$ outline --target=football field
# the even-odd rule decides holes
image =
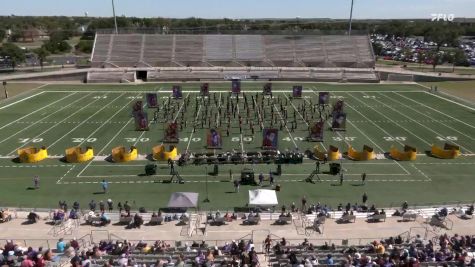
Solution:
[[[220,127],[224,144],[221,149],[206,149],[208,125],[201,125],[205,107],[199,93],[201,84],[183,83],[183,99],[172,99],[172,83],[133,85],[47,85],[22,95],[0,102],[0,206],[41,207],[55,207],[60,199],[69,202],[79,201],[84,208],[91,199],[98,201],[110,198],[115,202],[128,200],[138,207],[156,208],[166,206],[170,193],[178,191],[199,192],[201,201],[208,195],[211,202],[201,204],[204,209],[244,207],[248,199],[248,190],[258,188],[254,186],[242,186],[239,193],[235,193],[231,179],[239,177],[241,169],[252,168],[256,174],[262,173],[266,176],[277,169],[274,164],[219,164],[219,174],[215,176],[208,175],[213,166],[188,164],[176,168],[186,182],[182,184],[160,182],[171,178],[167,162],[152,162],[150,156],[153,147],[162,143],[167,122],[177,119],[188,123],[179,132],[178,153],[190,152],[194,153],[253,152],[262,150],[262,132],[257,126],[253,134],[248,126],[240,131],[237,117],[232,119],[229,135],[225,134],[225,127]],[[293,83],[273,83],[273,96],[255,103],[268,112],[274,108],[277,122],[263,121],[263,127],[279,127],[278,146],[280,151],[313,151],[315,146],[325,152],[331,144],[345,153],[350,145],[360,152],[364,145],[374,148],[376,159],[369,161],[354,161],[344,158],[340,160],[345,176],[344,184],[339,186],[339,177],[328,174],[320,174],[321,181],[313,184],[302,181],[315,169],[315,160],[305,158],[302,164],[286,164],[282,166],[282,175],[276,177],[276,183],[282,185],[282,191],[278,193],[279,202],[288,205],[306,195],[311,202],[327,203],[335,206],[339,203],[360,202],[363,192],[367,192],[371,203],[381,206],[398,205],[406,200],[411,204],[422,204],[460,201],[473,203],[475,180],[475,107],[435,93],[430,93],[420,85],[401,85],[346,84],[338,85],[303,83],[303,98],[291,99]],[[330,104],[343,99],[347,116],[346,131],[334,132],[330,130],[331,122],[326,123],[323,142],[307,142],[309,124],[303,118],[313,114],[308,110],[303,112],[301,107],[318,101],[318,92],[330,91]],[[138,99],[145,102],[145,93],[157,93],[159,106],[168,103],[176,113],[168,114],[159,113],[157,122],[152,121],[155,109],[144,107],[150,120],[149,131],[136,131],[131,108]],[[64,162],[65,149],[76,146],[93,147],[95,158],[89,162],[73,164]],[[37,163],[17,163],[17,149],[31,147],[47,147],[49,158]],[[210,87],[211,109],[218,109],[229,95],[230,83],[211,83]],[[430,156],[429,152],[433,144],[443,147],[445,143],[459,146],[462,154],[458,159],[440,159]],[[114,163],[109,160],[113,147],[136,147],[139,155],[137,160],[125,163]],[[392,146],[402,150],[405,144],[417,148],[417,161],[396,161],[386,156]],[[262,92],[263,82],[242,82],[242,92],[251,95]],[[151,163],[158,164],[157,175],[144,176],[144,166]],[[105,195],[101,194],[100,182],[104,179],[110,182],[110,192]],[[284,103],[290,117],[286,119],[275,103]],[[40,189],[32,190],[34,175],[40,176]],[[241,100],[235,108],[244,116],[246,110]],[[251,113],[248,118],[256,125],[259,114]],[[362,172],[367,173],[366,185],[361,184]],[[289,128],[295,117],[297,129]],[[329,170],[327,164],[320,167],[323,172]],[[186,99],[190,99],[181,117]],[[271,188],[266,180],[263,188]],[[308,121],[317,121],[317,114],[313,118]]]

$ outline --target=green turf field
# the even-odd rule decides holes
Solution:
[[[212,167],[190,165],[178,168],[179,173],[187,182],[183,184],[163,184],[158,181],[171,178],[166,162],[160,162],[157,176],[143,176],[145,164],[152,163],[146,159],[153,146],[160,144],[164,133],[164,121],[178,118],[179,112],[160,118],[159,123],[150,123],[150,131],[136,132],[130,106],[147,92],[158,92],[161,105],[171,94],[171,84],[147,84],[143,85],[47,85],[26,95],[0,102],[0,206],[43,207],[55,207],[59,200],[78,201],[84,206],[93,198],[97,201],[112,198],[115,202],[128,200],[138,207],[156,208],[165,206],[172,191],[198,191],[202,201],[205,197],[207,178],[210,203],[202,203],[203,209],[243,207],[248,199],[247,190],[255,187],[242,185],[240,193],[235,194],[229,175],[230,169],[235,177],[243,167],[253,167],[256,173],[263,172],[267,178],[269,171],[275,171],[275,165],[220,165],[219,176],[206,176]],[[303,164],[282,166],[283,174],[275,179],[283,188],[277,195],[281,203],[289,204],[305,195],[313,202],[328,203],[335,206],[339,203],[360,202],[363,191],[368,193],[369,201],[380,206],[397,205],[406,200],[413,204],[452,202],[458,201],[471,202],[475,200],[473,192],[475,167],[475,108],[438,95],[428,93],[426,89],[417,85],[346,85],[304,84],[304,98],[289,100],[292,84],[274,83],[272,96],[287,101],[289,114],[306,102],[316,103],[319,91],[331,91],[331,102],[343,98],[348,116],[347,132],[333,132],[326,129],[323,144],[307,142],[308,128],[300,112],[295,112],[299,127],[294,131],[284,127],[279,133],[279,149],[304,151],[318,145],[322,151],[332,144],[345,153],[349,144],[359,150],[365,145],[372,146],[378,155],[378,160],[360,162],[342,159],[346,178],[343,186],[339,186],[337,176],[321,175],[322,182],[314,184],[302,182],[315,168],[313,160],[305,159]],[[257,128],[254,135],[247,127],[240,134],[236,118],[232,123],[230,137],[224,136],[223,149],[207,151],[206,146],[206,130],[199,124],[194,134],[191,126],[197,117],[204,116],[201,104],[194,99],[199,96],[199,84],[182,84],[184,97],[190,96],[191,100],[184,117],[188,125],[180,132],[179,153],[186,151],[218,153],[222,151],[259,151],[263,135]],[[76,145],[93,147],[96,158],[88,163],[70,164],[60,160],[65,153],[65,149]],[[36,164],[17,163],[15,159],[18,148],[47,146],[50,158]],[[444,145],[445,141],[460,146],[463,154],[460,158],[453,160],[436,159],[426,155],[432,144]],[[127,163],[111,163],[105,160],[111,153],[112,147],[121,146],[137,146],[140,155],[138,160]],[[383,157],[392,145],[402,148],[405,143],[418,148],[418,160],[411,162],[399,162]],[[230,84],[212,83],[209,90],[220,99],[227,97]],[[249,83],[242,84],[242,90],[248,94],[262,91],[262,83]],[[102,178],[110,181],[110,192],[106,195],[100,194]],[[39,175],[41,189],[31,191],[33,175]],[[182,109],[184,100],[170,100],[176,111]],[[362,171],[368,174],[366,186],[359,183]],[[244,111],[242,100],[237,108]],[[268,112],[272,107],[265,103],[265,108]],[[149,110],[149,118],[153,118],[153,111]],[[329,167],[324,165],[321,170],[326,171]],[[251,120],[256,118],[252,112]],[[269,188],[267,181],[264,188]]]

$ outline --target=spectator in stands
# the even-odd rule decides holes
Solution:
[[[333,258],[331,254],[329,254],[328,253],[327,258],[325,262],[325,264],[329,265],[333,265],[334,263],[334,262]]]
[[[78,250],[79,248],[79,244],[75,237],[74,236],[73,240],[70,241],[70,248],[71,246],[74,250]]]
[[[60,238],[58,242],[57,241],[56,250],[59,253],[65,252],[64,251],[66,247],[66,245],[63,239],[64,238]]]
[[[28,214],[27,218],[29,223],[35,223],[40,219],[39,215],[32,211]]]
[[[78,212],[80,208],[80,205],[76,200],[73,204],[73,209],[77,210]]]
[[[94,200],[91,200],[90,204],[89,202],[89,208],[91,211],[95,211],[96,209],[96,204]]]
[[[119,213],[122,213],[123,207],[121,202],[118,202],[117,206],[119,210]]]
[[[113,201],[110,199],[108,199],[107,202],[109,212],[112,212],[113,210]]]
[[[137,212],[134,216],[133,222],[133,226],[136,228],[140,228],[143,223],[143,219]]]
[[[128,202],[127,200],[124,204],[124,210],[128,213],[130,213],[131,207]]]
[[[103,213],[105,210],[105,205],[103,201],[101,200],[99,203],[100,212]]]
[[[472,203],[467,210],[465,212],[466,215],[473,216],[474,212],[474,206]]]
[[[111,221],[109,217],[107,216],[105,212],[102,212],[100,217],[101,221],[101,225],[103,226],[107,226],[106,225],[111,223]]]
[[[119,266],[124,267],[128,266],[128,263],[129,261],[125,254],[121,254],[120,258],[118,262]]]
[[[69,214],[69,218],[72,219],[79,219],[79,217],[78,213],[76,209],[71,209],[70,213]]]

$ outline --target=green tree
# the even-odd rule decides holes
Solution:
[[[0,44],[2,42],[5,37],[6,34],[5,29],[1,28],[0,29]]]
[[[0,56],[9,58],[12,62],[13,71],[14,71],[16,66],[24,61],[25,61],[25,51],[16,45],[11,43],[5,43],[0,49]]]
[[[89,40],[80,40],[76,46],[75,47],[76,50],[85,53],[91,53],[93,48],[93,42],[95,41]]]
[[[40,62],[41,70],[43,70],[44,62],[46,58],[50,54],[48,50],[47,50],[43,47],[41,47],[34,50],[32,51],[36,54],[39,61]]]
[[[447,44],[451,46],[456,46],[458,43],[458,39],[461,33],[460,27],[454,25],[450,25],[442,24],[437,23],[437,24],[433,26],[426,32],[425,37],[426,41],[431,41],[436,43],[437,47],[437,51],[440,51],[440,49],[443,44]]]

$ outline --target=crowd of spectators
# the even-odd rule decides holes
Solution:
[[[267,252],[271,254],[270,261],[276,263],[288,262],[289,265],[299,267],[307,267],[319,264],[336,264],[342,266],[419,266],[420,263],[427,262],[433,262],[442,265],[471,266],[475,265],[475,239],[470,236],[460,236],[456,234],[451,237],[445,234],[431,240],[425,240],[418,236],[410,240],[405,240],[399,236],[379,241],[376,240],[365,246],[343,246],[339,247],[326,243],[321,246],[315,246],[306,239],[302,243],[292,246],[283,238],[280,240],[271,240],[269,236],[264,242]]]

